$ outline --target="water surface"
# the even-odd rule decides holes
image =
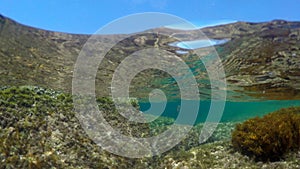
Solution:
[[[242,121],[254,117],[258,116],[260,117],[271,112],[278,110],[282,108],[296,106],[300,106],[300,100],[268,100],[264,101],[242,102],[236,102],[226,101],[225,107],[221,121],[222,122],[231,122]],[[166,107],[162,115],[162,116],[176,119],[180,108],[180,100],[176,100],[166,103]],[[210,108],[210,101],[209,100],[205,101],[200,101],[200,107],[196,121],[196,124],[199,123],[205,122],[208,112]],[[145,111],[149,109],[151,104],[148,102],[139,102],[140,110]],[[157,102],[152,105],[155,106],[159,106],[165,103]],[[187,116],[189,116],[189,109],[183,112]],[[160,114],[160,112],[156,112],[155,114]],[[189,102],[195,102],[194,100]]]
[[[174,42],[169,44],[171,46],[178,47],[184,49],[194,49],[208,47],[212,46],[217,45],[223,44],[229,41],[228,39],[200,39],[202,40],[185,41],[178,42]]]

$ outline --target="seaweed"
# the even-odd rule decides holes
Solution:
[[[249,119],[242,123],[237,125],[235,129],[232,133],[232,143],[234,148],[244,154],[254,158],[260,161],[276,161],[282,159],[287,152],[295,150],[299,150],[300,144],[300,107],[292,107],[290,108],[281,109],[275,112],[268,114],[261,118],[258,117]]]

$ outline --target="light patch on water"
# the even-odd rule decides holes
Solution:
[[[188,51],[178,50],[175,52],[178,54],[188,54]]]
[[[174,47],[178,47],[184,49],[194,49],[208,47],[216,45],[220,45],[225,43],[229,41],[229,39],[202,39],[200,40],[187,41],[175,42],[169,44],[169,45]]]

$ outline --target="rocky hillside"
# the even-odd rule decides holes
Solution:
[[[201,38],[201,31],[208,37],[212,39],[231,39],[228,43],[218,46],[218,54],[221,56],[226,73],[229,89],[246,92],[249,95],[260,98],[273,99],[299,99],[300,81],[300,22],[290,22],[282,20],[274,20],[270,22],[256,23],[240,22],[212,27],[204,28],[200,30],[188,31],[173,31],[173,36],[182,38],[186,40],[193,40]],[[172,30],[163,28],[158,30],[169,35]]]
[[[227,74],[227,81],[231,84],[238,86],[243,86],[248,91],[256,91],[254,95],[274,99],[294,99],[299,98],[300,80],[300,22],[295,22],[277,21],[279,20],[266,23],[258,24],[242,23],[238,30],[243,30],[247,33],[240,33],[237,35],[233,35],[233,40],[223,46],[224,52],[220,53],[224,60],[224,64]],[[256,27],[256,29],[243,29],[243,27]]]
[[[207,37],[215,39],[230,39],[230,41],[222,45],[216,47],[219,55],[222,59],[226,73],[228,85],[228,90],[235,92],[240,92],[256,98],[275,99],[300,99],[300,93],[300,22],[290,22],[279,20],[275,20],[270,22],[258,23],[237,22],[230,24],[204,28],[200,30],[187,31],[175,30],[164,28],[159,28],[147,31],[137,35],[132,35],[118,43],[106,57],[103,62],[99,67],[96,81],[97,93],[101,95],[107,95],[109,92],[109,87],[113,72],[120,62],[127,56],[137,50],[149,47],[158,47],[164,49],[181,57],[186,61],[194,51],[190,50],[188,54],[182,55],[175,53],[181,48],[168,46],[169,43],[176,41],[174,38],[180,38],[184,40],[195,40],[203,37],[200,31],[204,32]],[[42,30],[22,25],[10,19],[0,15],[0,81],[1,85],[35,85],[70,92],[74,65],[80,51],[90,35],[82,35],[61,33]],[[141,72],[132,83],[136,90],[131,91],[141,91],[151,78],[168,77],[168,75],[160,71],[151,70],[147,72]],[[101,41],[108,44],[125,37],[127,35],[100,35]],[[147,85],[154,88],[157,84],[149,84]],[[166,35],[172,35],[173,39]],[[148,32],[158,32],[157,34]],[[203,87],[200,83],[198,87]],[[200,76],[196,78],[204,78]]]

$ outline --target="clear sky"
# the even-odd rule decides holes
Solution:
[[[180,17],[194,23],[199,26],[214,23],[233,21],[249,21],[254,22],[269,21],[275,19],[282,19],[296,21],[300,21],[300,0],[42,0],[0,0],[0,14],[4,15],[21,23],[39,28],[63,32],[76,33],[93,33],[106,24],[116,19],[133,13],[150,12],[160,12],[172,14]]]

